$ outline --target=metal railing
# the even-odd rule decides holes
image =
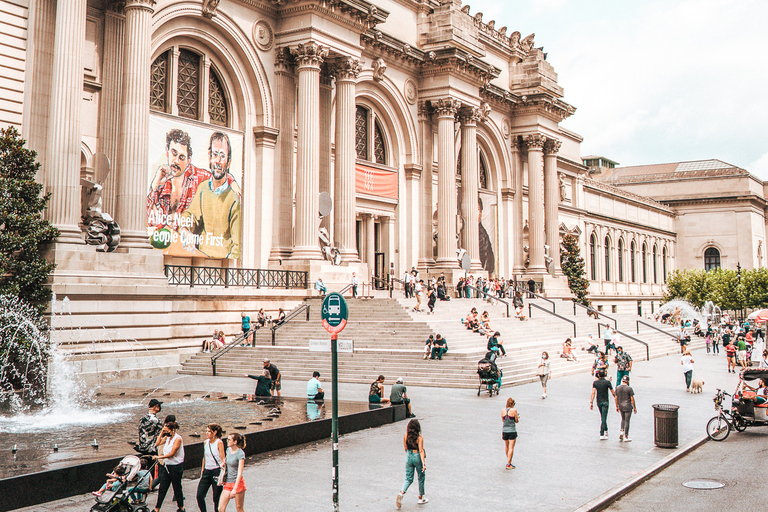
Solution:
[[[377,276],[371,276],[371,287],[372,291],[376,289],[383,290],[388,290],[390,298],[393,296],[392,291],[392,285],[388,280],[376,277]],[[376,288],[375,284],[381,284],[384,286],[381,288]]]
[[[577,335],[576,322],[566,318],[558,314],[553,311],[550,311],[545,308],[534,303],[528,303],[529,315],[529,319],[532,315],[532,306],[548,314],[556,317],[573,325],[573,329],[574,339]]]
[[[285,325],[290,321],[299,315],[302,311],[306,310],[306,321],[310,321],[310,306],[307,304],[301,304],[301,305],[289,313],[282,322],[278,324],[274,324],[271,328],[271,342],[274,347],[276,343],[276,330]]]
[[[234,347],[238,345],[243,343],[249,336],[259,329],[259,327],[253,327],[248,331],[240,334],[231,342],[221,349],[215,354],[211,356],[212,374],[215,378],[216,374],[217,365],[217,360],[222,356],[228,352]]]
[[[393,277],[391,279],[391,287],[390,294],[391,298],[395,287],[395,283],[400,283],[402,286],[402,290],[404,294],[405,290],[405,283],[403,280]]]
[[[638,335],[639,333],[639,325],[642,324],[665,334],[673,338],[677,339],[677,336],[654,325],[641,320],[636,320],[636,327]]]
[[[617,329],[617,321],[616,319],[597,310],[592,307],[583,305],[582,303],[573,302],[574,306],[574,317],[576,314],[576,310],[577,306],[585,309],[589,315],[590,311],[597,316],[594,318],[598,321],[600,316],[603,316],[614,323],[614,329]]]
[[[484,291],[479,289],[474,286],[465,284],[464,287],[474,290],[478,293],[485,295],[485,299],[490,299],[498,301],[506,305],[506,317],[510,319],[510,306],[509,302],[497,296]]]
[[[308,272],[304,271],[269,269],[253,269],[171,265],[164,265],[164,271],[170,285],[186,285],[193,287],[197,285],[208,286],[246,286],[260,288],[287,288],[306,289],[308,285]]]
[[[525,298],[525,294],[529,294],[541,299],[551,304],[552,308],[552,312],[555,313],[556,309],[555,302],[551,300],[536,292],[532,292],[528,290],[522,285],[518,282],[514,290],[521,292]]]
[[[619,330],[614,328],[614,331],[622,336],[626,337],[641,344],[645,346],[646,350],[646,354],[647,360],[650,360],[650,356],[649,345],[648,343],[638,339],[631,335],[629,335]],[[598,323],[598,338],[602,338],[601,328],[603,324]],[[612,342],[615,347],[616,344]]]

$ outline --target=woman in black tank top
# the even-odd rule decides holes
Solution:
[[[403,438],[403,443],[406,454],[406,477],[401,492],[397,494],[396,505],[398,509],[401,507],[402,499],[414,478],[414,471],[418,475],[419,491],[419,496],[418,503],[423,504],[429,501],[424,494],[425,474],[426,467],[425,458],[425,454],[421,432],[420,423],[414,419],[409,422],[406,433]]]

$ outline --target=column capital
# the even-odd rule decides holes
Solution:
[[[337,80],[354,81],[358,78],[359,74],[362,70],[362,66],[360,64],[359,59],[349,56],[345,56],[335,60],[333,64],[333,72]]]
[[[545,136],[539,133],[533,133],[535,134],[530,134],[524,137],[524,142],[528,149],[529,150],[538,151],[542,151],[545,143],[547,139]]]
[[[306,43],[299,43],[296,49],[292,53],[297,63],[298,67],[313,67],[319,70],[324,60],[328,55],[328,49],[313,41],[310,41]]]
[[[418,115],[419,121],[429,122],[431,117],[435,110],[432,107],[431,102],[427,101],[420,101],[418,104]]]
[[[482,118],[482,112],[480,108],[466,106],[468,107],[463,107],[458,110],[459,119],[462,125],[467,126],[476,126],[477,122]]]
[[[156,1],[154,0],[123,0],[124,10],[126,13],[130,10],[135,9],[140,9],[149,11],[150,13],[153,12]]]
[[[543,147],[544,149],[544,153],[549,155],[556,154],[559,150],[562,144],[562,142],[556,139],[552,138],[547,138],[546,142],[545,142]]]
[[[455,116],[457,112],[461,106],[461,102],[459,100],[452,98],[443,98],[445,99],[433,100],[431,101],[431,105],[437,112],[440,117],[451,116]]]
[[[286,47],[281,47],[276,49],[276,53],[275,60],[276,71],[281,72],[291,72],[295,62],[293,54],[291,52],[290,48]]]

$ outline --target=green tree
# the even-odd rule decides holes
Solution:
[[[591,303],[588,296],[589,281],[586,278],[585,262],[580,253],[579,241],[577,237],[570,234],[564,236],[560,252],[561,260],[561,267],[564,274],[567,278],[570,291],[574,294],[574,301],[588,307]]]
[[[41,313],[46,308],[52,292],[46,284],[55,266],[44,258],[40,251],[40,245],[54,241],[58,236],[58,230],[42,217],[51,194],[41,195],[43,186],[35,181],[35,176],[40,164],[35,161],[36,153],[25,148],[25,142],[14,127],[0,129],[0,295],[16,296],[36,306]]]

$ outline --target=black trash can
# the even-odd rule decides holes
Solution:
[[[678,414],[679,406],[670,404],[653,404],[654,414],[654,441],[656,446],[664,448],[676,448],[678,445]]]

